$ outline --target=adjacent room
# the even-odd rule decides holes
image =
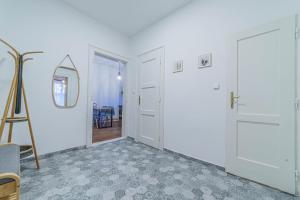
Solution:
[[[299,134],[300,72],[299,68],[300,0],[225,0],[32,0],[1,0],[0,15],[0,200],[293,200],[300,199],[300,139]]]
[[[93,88],[94,86],[93,95],[93,143],[95,143],[110,140],[117,138],[122,137],[122,124],[123,104],[124,88],[123,84],[124,64],[120,61],[104,57],[100,55],[95,55],[94,70],[93,77]]]

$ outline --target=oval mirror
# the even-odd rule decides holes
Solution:
[[[52,92],[54,103],[57,107],[62,108],[70,108],[76,106],[78,100],[79,94],[79,75],[77,69],[63,66],[58,66],[55,71],[53,76],[52,85]]]

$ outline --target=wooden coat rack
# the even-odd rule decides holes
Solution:
[[[32,54],[43,53],[42,51],[38,51],[26,52],[21,54],[13,47],[8,43],[1,39],[0,38],[0,42],[4,44],[12,50],[7,53],[12,56],[15,62],[15,71],[14,75],[5,107],[0,127],[0,142],[3,135],[5,124],[8,123],[9,125],[8,139],[8,143],[12,143],[13,124],[20,122],[27,122],[28,124],[32,145],[32,149],[34,154],[36,163],[36,166],[39,170],[39,162],[33,132],[30,118],[28,104],[25,92],[24,82],[22,78],[23,65],[26,61],[33,60],[33,58],[27,58],[25,57]],[[26,112],[24,117],[18,117],[14,114],[21,114],[21,107],[22,95],[24,100],[25,110]],[[9,110],[11,111],[10,116],[8,118]]]

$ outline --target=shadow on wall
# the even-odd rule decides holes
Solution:
[[[1,68],[4,63],[5,61],[5,58],[0,58],[0,66]]]

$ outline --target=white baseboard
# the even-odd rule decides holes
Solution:
[[[104,144],[113,142],[121,140],[126,139],[126,137],[118,137],[120,138],[110,139],[112,140],[103,141],[95,143],[94,143],[90,146],[88,147],[93,147]]]

